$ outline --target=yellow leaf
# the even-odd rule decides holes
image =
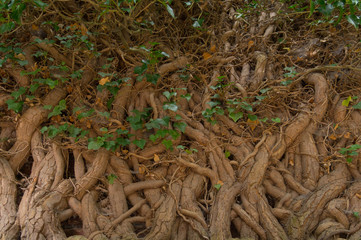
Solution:
[[[223,186],[224,183],[222,182],[224,181],[218,180],[217,183],[218,184],[222,186]]]
[[[129,153],[128,152],[128,150],[126,149],[122,149],[122,153],[125,154]]]
[[[15,57],[23,61],[24,60],[26,59],[24,55],[25,54],[20,53],[18,54],[16,54]]]
[[[33,31],[34,30],[38,30],[40,28],[36,25],[34,24],[33,23],[31,27]]]
[[[156,154],[154,154],[154,162],[156,162],[156,163],[160,161],[160,159],[158,155]]]
[[[61,119],[60,115],[56,115],[56,116],[51,117],[51,120],[59,123],[61,120]]]
[[[207,52],[204,52],[203,55],[204,60],[206,60],[212,57],[212,55]]]
[[[248,43],[248,50],[254,45],[254,41],[250,40]]]
[[[351,133],[349,132],[348,132],[344,134],[344,138],[349,139],[351,137]]]
[[[99,85],[104,85],[108,82],[110,82],[109,77],[104,77],[106,78],[102,78],[99,82]]]
[[[81,24],[81,33],[83,36],[87,36],[88,34],[87,35],[88,31],[88,30],[84,24]]]
[[[91,123],[92,122],[88,121],[86,123],[87,128],[91,129],[89,128],[91,128]]]
[[[294,160],[293,159],[289,159],[289,164],[292,166],[294,166]]]
[[[328,139],[335,140],[337,139],[336,135],[332,134],[328,137],[330,138]]]
[[[70,29],[71,31],[75,31],[75,30],[79,29],[79,24],[77,23],[73,23],[75,24],[70,25]]]
[[[254,121],[249,119],[247,121],[248,126],[251,128],[252,132],[253,131],[259,123],[259,120],[258,119]]]
[[[97,96],[95,104],[97,105],[101,105],[102,103],[102,99],[98,97]]]
[[[361,194],[357,193],[356,192],[356,196],[360,199],[361,199]]]
[[[334,128],[335,131],[337,129],[339,125],[337,123]]]
[[[66,88],[67,92],[70,93],[74,90],[73,89],[72,86],[68,85]]]
[[[139,167],[139,172],[140,174],[144,174],[146,170],[146,167],[142,165],[140,166]]]
[[[215,53],[216,51],[216,46],[214,45],[212,45],[210,49],[210,52]]]

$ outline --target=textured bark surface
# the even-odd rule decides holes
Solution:
[[[345,27],[347,22],[340,22],[340,28],[305,17],[309,2],[272,1],[79,1],[46,1],[12,1],[8,7],[0,7],[0,12],[5,14],[0,26],[0,74],[2,78],[0,85],[0,239],[73,239],[150,240],[307,239],[360,239],[361,233],[361,147],[360,56],[360,31]],[[17,26],[11,31],[5,31],[6,21],[15,21]],[[16,14],[24,14],[17,22]]]

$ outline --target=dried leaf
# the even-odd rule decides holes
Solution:
[[[334,140],[338,139],[336,138],[338,137],[334,134],[330,134],[332,135],[329,135],[329,139]]]
[[[254,41],[250,40],[248,43],[248,50],[254,45]]]
[[[334,127],[334,130],[336,130],[339,126],[337,123]]]
[[[344,138],[349,139],[351,137],[351,133],[349,132],[348,132],[344,134]]]
[[[139,167],[139,172],[140,174],[144,174],[146,171],[146,167],[142,165],[140,166]]]
[[[61,120],[61,119],[60,115],[55,115],[57,116],[53,116],[52,115],[51,120],[57,122],[58,124]]]
[[[158,155],[156,154],[154,154],[154,159],[153,157],[154,161],[155,163],[156,161],[156,163],[160,161],[160,159]]]
[[[23,61],[26,59],[24,55],[25,54],[20,53],[18,54],[16,54],[15,57]]]
[[[66,88],[67,92],[70,93],[74,90],[73,89],[72,86],[68,85]]]
[[[97,96],[95,103],[97,105],[102,105],[102,99],[98,97]]]
[[[40,28],[36,25],[34,24],[33,23],[31,27],[32,29],[32,30],[36,31],[37,30]]]
[[[289,159],[289,165],[294,166],[294,160],[293,159]]]
[[[356,192],[356,196],[360,199],[361,199],[361,194],[357,193]]]
[[[204,52],[203,55],[204,60],[206,60],[212,57],[212,55],[207,52]]]
[[[84,24],[81,24],[81,33],[83,36],[87,36],[88,34],[88,30]]]
[[[215,53],[216,51],[216,46],[214,45],[212,45],[210,49],[210,52]]]
[[[248,126],[250,127],[252,131],[256,128],[257,125],[259,125],[259,120],[258,119],[256,120],[252,120],[248,119],[247,122]]]
[[[91,123],[92,122],[88,121],[86,123],[87,128],[91,129],[89,128],[91,128]]]
[[[106,78],[102,78],[99,82],[99,85],[104,85],[108,82],[110,82],[110,81],[109,77],[104,77]]]

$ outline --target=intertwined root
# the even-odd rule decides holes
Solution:
[[[129,140],[149,139],[155,130],[130,127],[127,119],[151,107],[150,121],[169,117],[168,129],[176,130],[174,123],[187,123],[176,139],[169,136],[148,142],[142,149],[133,144],[110,152],[102,148],[96,151],[88,150],[83,142],[68,136],[61,136],[51,139],[38,130],[47,121],[50,111],[42,106],[56,106],[63,99],[67,99],[66,119],[76,119],[75,109],[82,107],[100,112],[107,112],[107,102],[111,98],[109,90],[97,91],[93,81],[104,59],[86,59],[81,79],[69,89],[69,85],[62,84],[47,92],[38,94],[39,104],[26,108],[15,124],[0,122],[0,139],[16,139],[12,142],[0,142],[0,239],[62,239],[74,235],[82,235],[90,239],[229,239],[233,237],[244,239],[330,239],[334,237],[358,239],[361,234],[361,225],[358,214],[361,210],[361,157],[354,153],[347,156],[349,164],[339,150],[359,143],[361,113],[357,110],[348,111],[334,85],[319,68],[311,68],[297,76],[293,76],[290,84],[283,77],[277,57],[272,55],[276,25],[278,5],[269,14],[261,13],[259,19],[251,19],[249,26],[238,17],[230,1],[224,4],[220,17],[223,28],[214,30],[209,36],[211,45],[219,47],[219,52],[205,55],[201,61],[188,54],[172,55],[167,63],[160,65],[156,70],[160,77],[156,85],[137,79],[134,69],[138,62],[127,63],[130,58],[125,59],[121,47],[114,50],[127,68],[121,74],[129,78],[121,87],[110,104],[110,117],[95,115],[76,123],[79,128],[90,130],[89,137],[102,136],[104,127],[113,133],[118,129],[129,130]],[[53,45],[38,43],[25,48],[28,63],[24,68],[30,71],[37,63],[31,55],[39,49],[45,50],[56,60],[71,68],[75,65]],[[32,79],[7,65],[4,70],[20,86],[29,86]],[[307,58],[318,40],[289,53],[290,57]],[[236,100],[245,116],[234,119],[227,104]],[[177,108],[174,112],[164,107],[170,101],[164,91],[172,92]],[[0,93],[0,108],[4,107],[11,96]],[[206,112],[216,106],[225,110],[206,117]],[[101,43],[108,48],[113,48],[113,42],[102,38]],[[190,72],[190,80],[182,80],[184,69]],[[173,151],[161,140],[170,141]],[[29,173],[17,174],[25,169]],[[86,98],[95,98],[93,103]]]

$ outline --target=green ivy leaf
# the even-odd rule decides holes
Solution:
[[[175,19],[175,17],[173,9],[167,4],[166,3],[166,7],[168,12],[172,17],[173,18]]]
[[[176,112],[178,110],[178,106],[173,102],[168,102],[170,103],[166,103],[163,105],[163,109],[166,110],[170,110]]]
[[[91,109],[85,112],[83,112],[79,114],[78,115],[77,117],[79,120],[85,117],[89,117],[96,111],[93,109]]]
[[[114,184],[114,180],[118,177],[117,176],[113,174],[109,174],[107,177],[108,181],[110,185]]]
[[[219,191],[222,185],[220,184],[215,184],[214,187]]]
[[[361,147],[361,145],[357,144],[352,144],[354,145],[351,145],[347,148],[351,151],[354,151],[360,149]]]
[[[117,138],[116,141],[116,143],[124,147],[130,144],[130,140],[126,138]]]
[[[165,138],[162,142],[162,143],[166,148],[167,150],[171,149],[172,151],[173,147],[173,144],[171,140],[167,140]]]
[[[348,98],[342,101],[342,106],[348,107],[349,105],[350,101],[352,101],[352,99],[350,95]]]
[[[138,75],[142,74],[147,70],[148,66],[147,64],[144,64],[140,66],[136,66],[134,69],[134,73],[136,74],[140,74]]]
[[[185,122],[175,122],[173,125],[174,127],[178,129],[183,133],[184,133],[187,125]]]
[[[259,91],[263,94],[267,92],[273,88],[264,88],[266,89],[262,89]]]
[[[107,118],[110,118],[110,113],[108,112],[98,112],[99,114],[100,115]]]
[[[191,94],[188,93],[184,95],[181,95],[182,98],[184,98],[189,102],[191,98]]]
[[[252,112],[253,110],[252,105],[251,105],[246,102],[242,102],[241,105],[241,106],[244,110]]]
[[[218,101],[211,101],[207,103],[211,108],[212,108],[220,104],[220,102]]]
[[[160,75],[158,74],[145,74],[145,76],[147,80],[147,82],[149,82],[155,85],[156,85],[158,80],[160,77]]]
[[[153,134],[149,136],[149,139],[154,143],[159,137],[156,133],[156,135]]]
[[[11,12],[10,17],[14,20],[19,24],[21,24],[21,16],[23,11],[26,7],[26,4],[25,3],[21,3],[21,4],[16,5],[15,9],[13,9],[12,14]]]
[[[68,127],[69,136],[74,138],[78,137],[76,136],[82,132],[82,129],[80,128],[78,128],[73,125],[72,125]]]
[[[259,118],[255,115],[248,114],[248,118],[252,121],[255,121]]]
[[[110,150],[111,150],[115,151],[117,147],[117,146],[115,141],[106,141],[103,146],[105,149],[109,151]]]
[[[229,112],[229,117],[235,122],[236,122],[241,118],[243,117],[243,112],[231,112],[230,114]]]
[[[23,106],[24,101],[23,103],[23,101],[17,102],[15,101],[17,100],[11,99],[7,100],[6,102],[8,106],[8,109],[15,111],[17,113],[18,113],[22,110]]]
[[[60,115],[62,111],[66,109],[66,101],[67,100],[63,99],[61,100],[60,100],[58,105],[54,107],[53,111],[52,112],[48,114],[48,118],[51,118],[53,116]]]
[[[119,129],[116,130],[116,133],[120,135],[127,134],[130,132],[128,130],[124,130],[119,128]]]
[[[146,143],[146,140],[142,139],[138,140],[135,140],[131,142],[140,148],[143,149]]]
[[[269,119],[266,117],[258,120],[262,121],[260,122],[265,122]]]
[[[48,129],[48,128],[49,127],[45,126],[41,128],[40,131],[43,135]]]
[[[272,118],[271,120],[276,123],[280,123],[281,121],[281,119],[279,118]]]
[[[11,95],[12,96],[13,96],[17,101],[19,97],[24,94],[27,90],[28,89],[24,87],[20,87],[17,91],[12,92]]]
[[[183,150],[186,148],[182,145],[179,145],[175,148]]]
[[[45,84],[49,86],[51,88],[49,89],[54,89],[58,84],[58,80],[53,80],[49,78],[45,79],[35,79],[32,81],[37,82],[41,84]]]
[[[49,5],[45,3],[40,0],[33,0],[33,1],[36,5],[42,9],[43,9]]]
[[[35,84],[30,85],[29,91],[32,93],[33,93],[37,90],[40,85],[37,83]]]
[[[4,34],[3,33],[11,31],[15,26],[15,23],[13,22],[7,22],[9,23],[5,23],[1,25],[0,26],[0,34]]]
[[[256,96],[255,98],[260,101],[264,100],[267,96]]]
[[[175,141],[180,135],[177,131],[173,130],[168,130],[168,133]]]
[[[352,106],[352,108],[357,109],[361,109],[361,101],[356,104]]]
[[[285,80],[287,81],[283,81],[282,80],[281,85],[286,86],[292,83],[294,81],[290,80]]]
[[[231,154],[230,153],[229,151],[225,151],[225,157],[228,158],[229,158]]]
[[[352,14],[351,15],[347,15],[346,17],[347,21],[351,24],[357,29],[358,29],[358,25],[359,27],[361,21],[360,21],[359,17],[355,16],[357,15]]]
[[[90,142],[88,144],[88,149],[92,150],[96,150],[100,149],[103,145],[104,144],[104,140],[103,139],[98,137],[96,140],[92,139],[91,141],[89,138]]]

